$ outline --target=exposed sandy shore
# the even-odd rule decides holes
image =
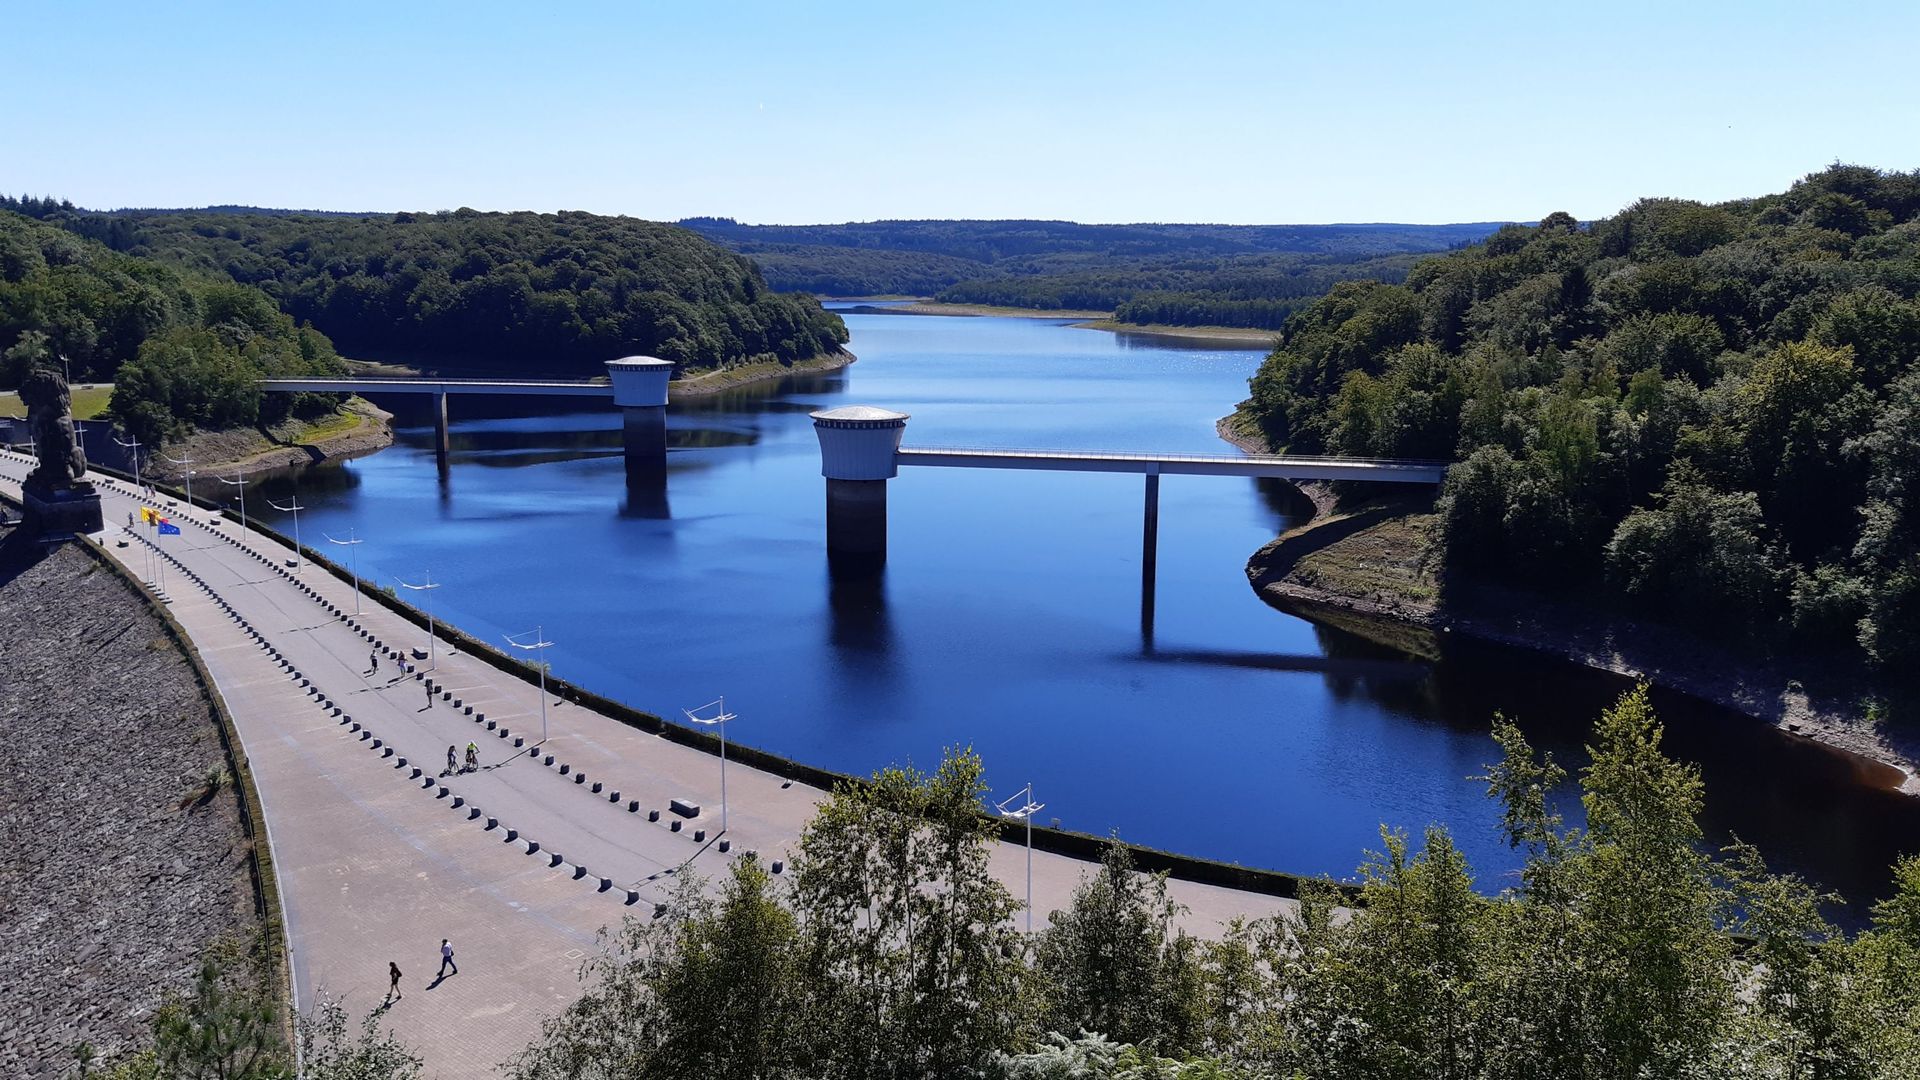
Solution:
[[[1405,523],[1421,509],[1407,504],[1342,509],[1325,484],[1297,484],[1316,506],[1315,519],[1263,546],[1247,563],[1249,582],[1268,603],[1302,617],[1350,624],[1354,616],[1378,622],[1389,631],[1413,627],[1440,634],[1461,633],[1505,645],[1542,652],[1598,669],[1646,680],[1740,712],[1797,735],[1867,758],[1885,768],[1872,780],[1920,796],[1920,733],[1875,721],[1863,706],[1872,689],[1855,673],[1833,671],[1799,657],[1742,654],[1667,626],[1639,622],[1614,612],[1550,602],[1533,593],[1482,586],[1440,602],[1437,584],[1429,595],[1425,552],[1417,549],[1422,537]],[[1228,416],[1216,426],[1222,438],[1249,453],[1268,452],[1260,438],[1235,432]],[[1343,556],[1348,567],[1365,564],[1371,572],[1355,576],[1338,572]]]

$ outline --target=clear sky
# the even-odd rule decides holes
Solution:
[[[689,0],[620,3],[84,2],[12,0],[0,8],[6,88],[0,132],[0,191],[58,195],[90,207],[240,204],[329,209],[581,209],[669,220],[702,213],[784,224],[911,217],[1035,217],[1092,221],[1328,222],[1535,219],[1554,209],[1600,217],[1645,194],[1719,199],[1774,191],[1836,159],[1905,170],[1920,164],[1920,2],[1714,3],[1283,2],[862,4]]]

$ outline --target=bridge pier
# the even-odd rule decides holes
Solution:
[[[1141,630],[1143,641],[1151,648],[1155,616],[1157,563],[1157,525],[1159,505],[1159,472],[1150,472],[1145,475],[1145,489],[1143,523],[1141,609]]]
[[[450,444],[448,410],[448,395],[444,392],[434,393],[433,411],[435,420],[436,452],[439,459],[444,465],[450,451]]]
[[[887,542],[887,481],[897,475],[896,456],[908,415],[870,406],[850,406],[811,413],[822,452],[822,474],[826,479],[827,546],[830,565],[837,571],[874,573],[885,565]]]
[[[666,428],[665,417],[669,385],[674,367],[672,362],[648,356],[631,356],[607,362],[615,403],[622,409],[624,458],[629,488],[647,490],[655,488],[664,489],[666,473]]]

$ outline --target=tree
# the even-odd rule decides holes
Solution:
[[[1639,609],[1666,618],[1702,625],[1730,617],[1749,620],[1765,618],[1779,601],[1777,555],[1770,546],[1758,500],[1751,493],[1718,493],[1685,470],[1675,473],[1659,497],[1658,508],[1634,511],[1621,522],[1606,550],[1609,578]]]
[[[350,1031],[346,1011],[338,1001],[324,995],[313,1010],[297,1022],[303,1080],[417,1080],[422,1071],[422,1059],[380,1026],[378,1011],[369,1013],[355,1031]]]
[[[588,988],[571,1006],[543,1026],[543,1036],[510,1064],[510,1073],[521,1080],[711,1077],[727,1080],[762,1080],[793,1075],[807,1042],[800,1023],[801,988],[797,982],[797,930],[793,915],[775,898],[772,879],[752,854],[733,860],[727,881],[716,898],[697,877],[682,877],[664,919],[647,922],[628,919],[582,972]]]
[[[239,972],[224,970],[214,958],[204,959],[190,993],[166,1005],[156,1014],[154,1025],[155,1056],[160,1074],[170,1080],[274,1080],[291,1076],[279,1033],[279,1012],[269,991],[245,985]]]
[[[1169,899],[1165,876],[1138,874],[1127,849],[1116,843],[1106,845],[1099,871],[1079,884],[1068,909],[1054,912],[1035,949],[1035,970],[1047,999],[1041,1026],[1065,1034],[1093,1032],[1171,1053],[1196,1049],[1204,1018],[1194,1014],[1197,1001],[1185,993],[1197,970],[1196,944],[1172,927],[1180,908]]]
[[[1011,1049],[1022,1023],[1025,987],[1021,942],[1011,922],[1018,905],[986,865],[998,827],[981,813],[982,773],[979,757],[969,750],[949,753],[933,775],[899,767],[881,771],[867,784],[838,786],[804,829],[793,865],[793,897],[801,927],[800,968],[808,996],[810,1067],[817,1076],[859,1078],[899,1075],[947,1075],[983,1065],[994,1053]]]

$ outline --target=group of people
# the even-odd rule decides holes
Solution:
[[[450,745],[447,750],[447,773],[452,774],[476,771],[479,767],[477,743],[469,742],[466,748],[464,766],[460,763],[457,757],[455,746]]]
[[[443,938],[441,948],[442,962],[435,981],[445,978],[448,973],[458,975],[458,969],[453,959],[454,953],[449,939]],[[395,961],[389,961],[390,986],[387,998],[389,1003],[403,997],[401,990],[402,972]]]

